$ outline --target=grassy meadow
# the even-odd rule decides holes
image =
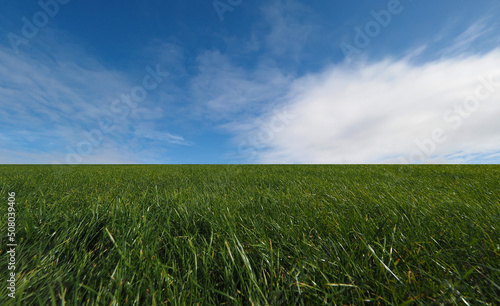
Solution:
[[[0,265],[0,305],[376,305],[440,305],[500,305],[500,166],[437,166],[369,165],[186,165],[64,166],[0,165],[0,210],[2,217]],[[17,283],[16,300],[7,297],[7,197],[13,190],[16,194]]]

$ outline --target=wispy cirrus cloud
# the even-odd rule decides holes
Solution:
[[[465,30],[459,35],[451,41],[449,46],[445,48],[442,53],[448,55],[448,56],[453,55],[461,54],[467,52],[472,53],[477,51],[476,45],[482,46],[496,40],[498,41],[498,37],[494,35],[488,35],[496,31],[495,27],[490,26],[492,22],[491,18],[482,18],[472,24]]]
[[[277,99],[282,93],[289,83],[290,77],[282,73],[280,69],[271,62],[262,62],[254,69],[248,70],[233,64],[229,56],[224,55],[217,51],[206,51],[198,56],[197,60],[199,71],[197,75],[193,77],[190,84],[194,105],[194,109],[198,109],[208,117],[213,120],[230,119],[237,115],[242,113],[251,114],[260,111],[270,100]]]
[[[144,127],[139,127],[141,128],[136,128],[134,134],[138,137],[143,137],[151,140],[170,143],[172,144],[187,145],[191,145],[191,142],[185,140],[183,137],[176,135],[171,134],[167,132],[163,132]]]
[[[141,162],[141,156],[133,146],[136,137],[145,137],[133,133],[133,126],[147,122],[152,128],[152,133],[158,128],[164,131],[165,127],[158,125],[162,118],[163,109],[153,102],[161,98],[160,93],[151,92],[146,100],[125,112],[123,109],[125,102],[118,106],[114,101],[131,94],[131,90],[141,84],[142,77],[149,72],[144,70],[134,78],[129,73],[108,68],[99,63],[81,47],[61,43],[54,37],[67,35],[47,28],[43,36],[47,40],[37,43],[38,52],[22,51],[15,55],[10,48],[0,46],[0,94],[2,98],[0,132],[1,138],[0,149],[17,148],[25,154],[34,154],[29,160],[38,163],[68,163],[68,155],[78,155],[78,145],[84,142],[94,143],[92,151],[71,161],[81,163],[111,162],[112,151],[119,155],[115,160],[131,162]],[[113,128],[98,137],[94,134],[90,140],[88,136],[94,130],[99,129],[103,122],[111,122]],[[165,133],[172,136],[171,140],[163,144],[180,144],[184,141],[173,135]],[[16,156],[4,157],[4,162],[15,162]],[[159,61],[165,61],[160,58],[153,58]],[[142,146],[140,150],[148,150]]]

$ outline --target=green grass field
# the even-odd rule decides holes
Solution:
[[[500,166],[264,166],[260,165],[70,166],[0,166],[0,189],[2,228],[0,305],[150,305],[167,303],[171,305],[370,305],[385,304],[426,305],[431,304],[500,305]],[[9,192],[16,192],[17,285],[16,300],[7,297],[7,213]]]

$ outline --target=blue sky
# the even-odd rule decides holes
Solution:
[[[285,0],[259,1],[222,0],[218,1],[92,1],[62,0],[18,1],[7,0],[0,3],[0,163],[90,164],[99,163],[478,163],[500,163],[500,26],[498,20],[500,5],[499,1],[422,1],[412,0],[357,1],[337,0],[289,1]]]

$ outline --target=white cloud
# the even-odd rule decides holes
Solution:
[[[426,156],[426,162],[440,162],[471,161],[470,154],[500,152],[500,122],[497,117],[500,112],[500,86],[496,87],[491,97],[481,100],[477,110],[469,111],[469,116],[464,118],[457,129],[452,128],[453,123],[444,121],[443,116],[447,110],[453,111],[455,104],[462,105],[467,97],[474,94],[477,87],[482,86],[479,77],[495,73],[496,81],[500,83],[500,49],[484,55],[450,58],[421,65],[413,64],[405,60],[386,60],[374,63],[361,64],[355,67],[341,64],[330,67],[320,74],[303,77],[294,82],[288,95],[288,102],[284,104],[295,117],[283,130],[270,128],[270,122],[274,115],[270,112],[256,118],[250,126],[246,123],[233,129],[239,131],[238,141],[245,144],[243,152],[252,152],[250,142],[254,140],[253,151],[258,153],[256,161],[262,163],[364,163],[399,162],[398,157],[413,158],[414,162],[421,159],[411,154],[421,150],[414,141],[430,138],[435,129],[443,129],[447,141],[435,145],[435,150]],[[448,155],[461,152],[460,160]],[[456,120],[457,113],[448,114],[448,120],[453,116]],[[481,89],[481,94],[486,94],[485,89]]]

